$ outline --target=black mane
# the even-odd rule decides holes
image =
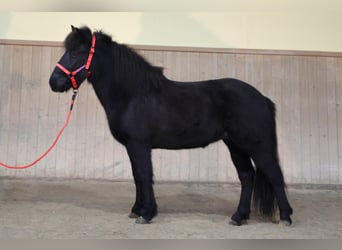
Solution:
[[[72,31],[69,34],[65,39],[64,42],[64,46],[67,51],[71,51],[77,48],[82,44],[90,47],[91,45],[91,40],[92,34],[91,30],[87,27],[83,27],[78,29],[76,29],[72,27]]]
[[[163,68],[154,66],[132,48],[127,45],[113,41],[111,36],[100,30],[93,32],[97,39],[97,42],[95,48],[95,54],[100,53],[104,53],[101,56],[112,54],[111,62],[114,66],[109,70],[113,70],[114,78],[116,84],[122,84],[127,92],[134,92],[145,93],[149,91],[159,89],[162,83],[166,78],[163,74]],[[92,34],[91,30],[87,27],[83,27],[78,29],[73,29],[71,33],[66,38],[64,42],[65,49],[70,51],[82,45],[89,47],[91,46]]]
[[[124,44],[120,44],[112,40],[112,53],[114,62],[115,74],[114,76],[117,82],[124,84],[126,88],[129,88],[129,91],[150,91],[153,89],[159,89],[161,85],[166,78],[163,74],[163,68],[154,66],[150,63],[142,56],[135,51],[135,50]],[[103,34],[99,35],[102,36]]]

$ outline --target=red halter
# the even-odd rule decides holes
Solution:
[[[85,69],[87,72],[87,78],[90,77],[91,73],[89,70],[92,60],[95,50],[95,48],[96,38],[94,34],[92,37],[92,43],[89,54],[87,60],[86,64],[71,72],[62,65],[59,63],[58,62],[56,66],[67,75],[70,77],[71,83],[74,90],[77,90],[79,86],[76,81],[75,76],[83,69]]]

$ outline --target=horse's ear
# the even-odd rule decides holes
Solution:
[[[75,28],[72,24],[71,27],[72,32],[73,31],[77,29],[78,28]]]

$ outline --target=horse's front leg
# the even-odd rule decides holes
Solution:
[[[137,218],[136,223],[142,224],[149,223],[152,219],[157,213],[157,207],[154,195],[153,186],[153,173],[151,157],[151,147],[147,144],[143,142],[133,140],[126,143],[126,148],[131,162],[133,174],[135,182],[136,188],[136,201],[131,211],[130,218]]]

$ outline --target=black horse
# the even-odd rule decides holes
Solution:
[[[240,225],[249,219],[252,197],[252,193],[258,209],[262,214],[272,216],[278,204],[280,214],[280,220],[290,226],[292,209],[286,196],[285,184],[278,158],[275,113],[275,106],[273,102],[247,83],[234,79],[218,79],[199,82],[176,82],[168,79],[164,76],[161,68],[153,66],[128,46],[116,43],[107,35],[100,31],[92,33],[88,27],[76,28],[72,26],[72,31],[66,38],[64,44],[66,50],[50,77],[50,86],[53,91],[64,92],[72,88],[77,89],[86,78],[92,85],[98,98],[105,110],[111,132],[115,139],[125,146],[130,159],[136,188],[136,200],[129,217],[136,218],[136,223],[148,223],[157,213],[157,206],[153,189],[153,173],[151,157],[151,150],[155,148],[172,149],[204,147],[221,139],[228,146],[232,160],[237,170],[241,185],[241,196],[237,210],[231,218],[232,224]]]

